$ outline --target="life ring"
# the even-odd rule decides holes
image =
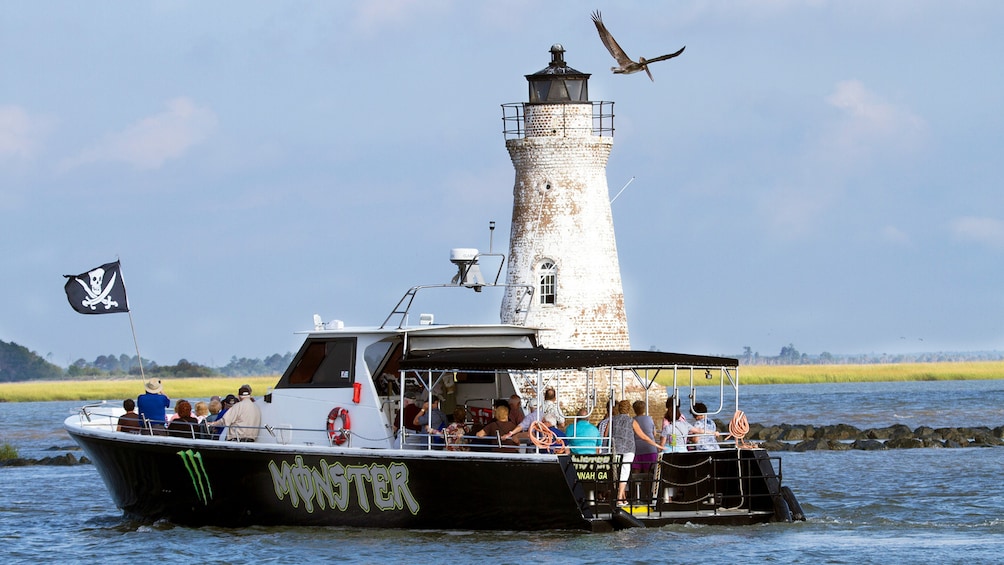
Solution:
[[[329,439],[334,445],[343,445],[348,439],[351,427],[349,414],[348,410],[340,407],[335,407],[329,412],[327,420],[327,428]],[[342,422],[341,428],[336,428],[336,420],[341,418]]]

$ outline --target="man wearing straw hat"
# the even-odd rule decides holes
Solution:
[[[146,392],[138,397],[136,402],[143,434],[150,435],[167,435],[166,426],[166,409],[170,404],[170,400],[163,392],[161,379],[152,378],[146,381],[144,385]]]

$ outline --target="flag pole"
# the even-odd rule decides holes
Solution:
[[[130,327],[139,364],[141,379],[145,381],[145,376],[142,357],[140,353],[139,347],[130,306],[128,302],[128,295],[125,296],[126,309],[129,319]],[[122,274],[120,265],[119,270],[119,276],[123,286],[123,291],[125,288],[124,277]],[[116,256],[116,263],[121,260]]]
[[[143,367],[143,362],[138,345],[138,342],[131,313],[131,310],[127,311],[130,323],[130,326],[134,342],[135,349],[137,354],[141,374],[141,378],[145,381],[145,375]]]

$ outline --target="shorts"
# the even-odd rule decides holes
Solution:
[[[627,482],[630,476],[632,467],[631,463],[634,461],[635,453],[631,453],[626,453],[621,455],[622,458],[621,463],[620,475],[619,480],[622,482]]]

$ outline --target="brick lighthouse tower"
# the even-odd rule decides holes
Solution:
[[[556,44],[550,48],[551,60],[547,68],[526,77],[529,83],[529,102],[503,104],[504,133],[515,174],[507,284],[524,286],[521,290],[511,286],[502,301],[501,321],[548,329],[541,334],[541,345],[558,348],[630,349],[630,342],[605,168],[613,143],[612,102],[593,102],[588,99],[588,75],[566,65],[563,46]]]

